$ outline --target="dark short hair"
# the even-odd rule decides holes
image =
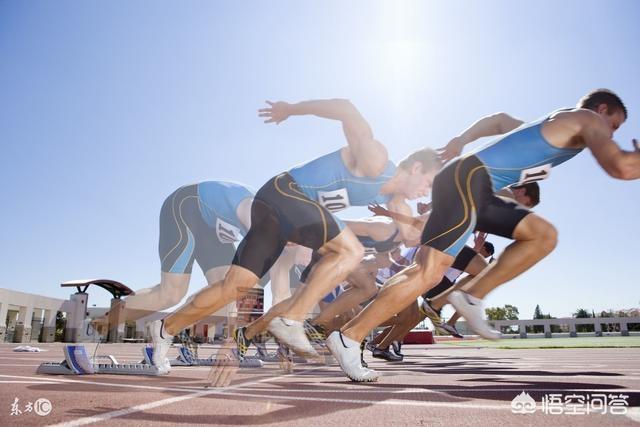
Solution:
[[[493,256],[495,252],[495,250],[494,246],[491,242],[485,241],[483,247],[486,252],[491,256]]]
[[[595,111],[599,105],[604,104],[608,107],[611,113],[618,111],[622,111],[627,120],[627,108],[617,94],[610,90],[601,88],[602,89],[597,89],[590,92],[586,95],[582,97],[578,103],[578,107]]]
[[[408,171],[415,162],[419,162],[423,173],[426,173],[432,170],[438,170],[442,167],[442,163],[437,154],[436,151],[430,148],[425,148],[414,152],[399,162],[398,167]]]
[[[540,188],[538,182],[531,182],[526,184],[518,185],[513,185],[509,188],[514,189],[525,189],[525,195],[531,199],[531,203],[535,206],[540,203]]]

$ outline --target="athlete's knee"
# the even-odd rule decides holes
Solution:
[[[453,257],[445,253],[429,247],[423,246],[416,257],[417,271],[425,288],[429,289],[439,282],[446,271],[453,263]]]
[[[250,288],[252,288],[258,281],[258,277],[250,271],[241,267],[236,266],[232,266],[226,274],[222,283],[222,295],[224,299],[230,301],[246,294]]]
[[[350,238],[344,240],[337,250],[337,252],[341,260],[344,265],[348,266],[349,270],[355,269],[362,260],[365,253],[363,245],[355,238]]]
[[[161,283],[158,294],[156,296],[157,300],[162,307],[161,310],[171,307],[179,303],[186,296],[188,289],[188,285],[186,282],[185,284],[173,283],[169,284]]]
[[[558,232],[555,226],[548,222],[543,220],[538,228],[537,232],[538,236],[539,244],[539,249],[544,253],[549,253],[553,251],[557,245],[558,241]]]

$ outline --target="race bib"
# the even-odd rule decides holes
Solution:
[[[552,166],[551,164],[545,164],[543,165],[534,167],[526,169],[521,172],[520,179],[518,183],[520,185],[532,182],[543,180],[548,178],[550,174]]]
[[[241,240],[241,232],[239,228],[228,223],[224,221],[217,217],[216,222],[216,233],[218,238],[221,243],[232,243]]]
[[[337,212],[345,209],[349,207],[350,205],[347,189],[346,188],[342,188],[332,191],[318,191],[318,199],[319,203],[331,212]]]

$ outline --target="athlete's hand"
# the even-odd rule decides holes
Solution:
[[[269,104],[269,107],[258,109],[259,117],[267,118],[263,123],[274,123],[278,124],[283,121],[287,119],[291,114],[290,110],[291,104],[281,101],[276,102],[272,102],[267,100],[266,103]]]
[[[420,202],[418,202],[417,205],[417,211],[419,215],[423,215],[431,211],[431,202],[426,203]]]
[[[378,204],[372,204],[368,206],[368,210],[378,216],[389,216],[389,211],[385,208]]]
[[[474,249],[477,253],[478,252],[482,249],[486,240],[487,234],[488,233],[482,232],[478,232],[474,237]]]
[[[442,162],[445,163],[450,160],[460,155],[465,144],[464,140],[460,137],[455,137],[444,147],[437,150],[439,156]]]
[[[232,351],[236,344],[233,340],[228,340],[223,345],[216,355],[216,360],[209,373],[208,378],[208,385],[205,387],[225,387],[230,384],[239,368],[239,362]]]

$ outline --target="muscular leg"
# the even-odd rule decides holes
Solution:
[[[513,232],[513,237],[516,241],[509,245],[494,263],[482,273],[460,289],[478,298],[482,298],[495,288],[516,277],[530,268],[552,252],[557,243],[557,231],[553,225],[535,214],[529,214],[520,221]]]
[[[125,311],[124,315],[126,320],[137,320],[148,315],[168,308],[178,304],[187,293],[191,274],[181,273],[173,273],[161,272],[161,282],[157,285],[152,287],[136,290],[135,294],[124,299],[125,303]]]
[[[361,342],[370,330],[378,326],[381,322],[390,317],[400,308],[404,308],[416,300],[418,296],[439,283],[446,270],[453,263],[454,257],[429,247],[423,246],[418,253],[415,263],[395,275],[387,282],[374,301],[370,304],[354,319],[342,328],[342,333],[356,342]]]
[[[394,341],[399,341],[417,324],[424,319],[423,315],[419,312],[417,304],[413,303],[407,307],[394,318],[394,323],[385,329],[381,334],[377,335],[372,342],[381,348],[386,348]]]
[[[292,300],[292,296],[272,306],[271,309],[255,320],[247,325],[243,335],[249,339],[253,339],[258,334],[266,330],[270,322],[276,317],[281,315],[288,308]],[[294,295],[298,293],[298,292],[307,285],[303,284],[294,291]]]
[[[395,341],[400,341],[419,323],[426,317],[418,310],[418,304],[411,304],[406,310],[405,308],[406,313],[403,319],[403,322],[398,324],[393,327],[389,334],[379,341],[378,346],[380,348],[387,348]]]
[[[440,310],[443,306],[447,304],[447,296],[454,290],[459,289],[483,271],[488,265],[487,261],[480,255],[476,254],[469,262],[467,266],[464,268],[464,272],[468,273],[469,275],[455,283],[454,285],[430,299],[430,305],[435,311]]]
[[[454,314],[447,322],[449,325],[454,326],[457,322],[457,320],[462,316],[456,311]]]
[[[291,298],[289,306],[283,306],[281,316],[291,320],[301,321],[305,319],[316,304],[336,286],[347,278],[350,273],[357,267],[364,255],[364,249],[351,230],[345,228],[333,239],[320,248],[319,252],[322,256],[309,275],[305,286]]]
[[[347,277],[351,287],[343,292],[330,304],[323,309],[318,316],[313,319],[313,323],[327,327],[338,316],[342,314],[366,300],[375,296],[378,290],[375,281],[375,274],[377,271],[377,262],[368,260],[363,262]]]
[[[164,328],[168,334],[174,335],[184,328],[196,322],[206,316],[217,311],[243,294],[258,283],[259,279],[253,272],[237,265],[232,265],[223,280],[217,282],[207,286],[194,295],[179,309],[164,319]]]

